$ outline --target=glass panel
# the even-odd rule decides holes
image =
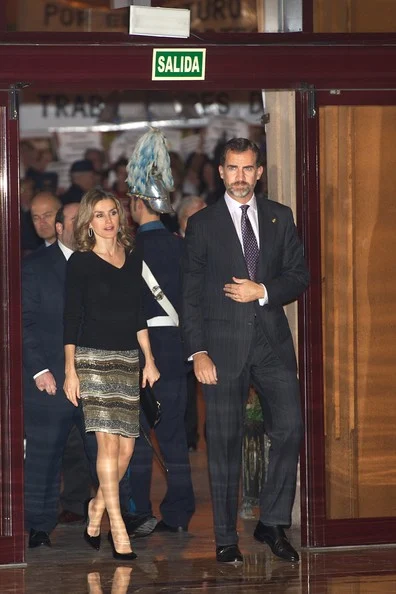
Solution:
[[[127,33],[129,28],[129,8],[123,8],[111,10],[111,0],[6,0],[7,31],[22,31],[99,32],[118,32]],[[246,32],[257,32],[258,28],[257,19],[258,14],[256,0],[166,0],[161,3],[161,7],[189,8],[191,12],[191,32],[211,31]]]
[[[325,411],[326,493],[328,519],[396,516],[396,419],[394,374],[396,359],[396,275],[396,205],[394,195],[396,184],[396,164],[394,148],[396,140],[396,106],[387,106],[327,107],[320,109],[320,185],[322,226],[321,233],[322,257],[324,378]]]
[[[88,150],[97,170],[96,183],[118,190],[129,214],[124,158],[129,159],[137,140],[150,125],[164,128],[169,145],[176,188],[172,196],[175,208],[184,195],[199,195],[210,204],[225,190],[217,168],[220,149],[225,141],[234,136],[247,136],[259,142],[265,153],[265,136],[262,124],[263,98],[261,90],[251,91],[191,92],[177,91],[113,91],[71,92],[67,89],[55,92],[51,90],[34,90],[29,88],[23,91],[20,107],[20,153],[22,249],[26,253],[36,248],[39,242],[33,227],[29,210],[31,199],[35,192],[43,189],[62,194],[71,186],[70,168],[73,162],[82,159]],[[256,189],[257,194],[267,195],[266,176],[263,175]],[[176,217],[169,217],[169,222],[177,228]]]
[[[314,32],[336,33],[347,32],[355,33],[360,32],[396,32],[396,3],[392,0],[313,0],[314,14]]]

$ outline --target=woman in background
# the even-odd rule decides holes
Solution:
[[[147,328],[141,307],[142,267],[141,255],[134,251],[126,229],[124,211],[118,199],[113,195],[98,189],[92,189],[83,197],[76,222],[76,235],[77,250],[69,259],[67,271],[65,312],[64,316],[65,378],[64,389],[68,399],[76,406],[82,401],[86,431],[95,431],[98,445],[97,471],[100,485],[97,494],[87,505],[87,524],[84,534],[85,540],[95,549],[100,549],[100,527],[103,514],[106,508],[110,522],[109,539],[115,559],[128,560],[135,558],[120,510],[119,495],[119,482],[125,473],[132,455],[135,439],[139,434],[139,366],[138,345],[144,354],[142,386],[147,382],[152,386],[159,376],[151,351]]]

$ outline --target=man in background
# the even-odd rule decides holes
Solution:
[[[58,211],[62,204],[59,199],[53,194],[49,192],[39,192],[31,199],[30,211],[34,227],[38,237],[42,239],[46,247],[54,243],[56,239],[55,218]]]
[[[51,546],[50,535],[58,520],[58,512],[62,456],[72,426],[76,424],[83,439],[91,470],[92,477],[96,477],[96,442],[95,435],[86,435],[81,407],[75,408],[67,399],[63,391],[64,372],[63,323],[64,289],[66,263],[74,248],[73,223],[80,205],[70,204],[61,208],[56,215],[55,226],[57,239],[45,249],[41,249],[24,258],[22,264],[23,371],[26,449],[25,472],[25,517],[26,527],[29,531],[29,547],[34,548],[42,545]],[[51,237],[44,224],[41,228],[47,242]]]
[[[179,230],[180,235],[184,238],[185,234],[186,228],[189,217],[206,207],[205,201],[202,197],[194,195],[190,195],[183,198],[180,202],[178,206],[177,211]]]
[[[84,159],[91,161],[92,165],[93,165],[95,181],[94,186],[99,186],[103,187],[107,175],[106,166],[106,156],[105,151],[99,148],[87,148],[84,154]]]
[[[71,203],[79,203],[86,192],[95,187],[96,183],[95,172],[94,167],[91,161],[87,159],[74,161],[70,169],[71,186],[68,189],[60,198],[63,205]]]
[[[159,446],[167,467],[167,492],[159,507],[162,517],[159,522],[153,517],[150,496],[153,451],[144,438],[137,440],[128,475],[130,492],[138,515],[150,514],[152,518],[151,526],[147,520],[144,526],[137,530],[137,535],[144,536],[154,529],[163,532],[185,532],[195,509],[195,505],[184,423],[187,396],[186,375],[189,367],[184,362],[180,332],[178,325],[163,309],[145,281],[142,300],[148,327],[152,351],[161,376],[155,387],[155,395],[161,406],[161,420],[154,429]],[[182,240],[167,230],[160,220],[160,215],[146,199],[133,196],[131,200],[131,212],[133,220],[139,225],[136,238],[136,248],[142,251],[144,261],[151,271],[164,294],[177,312],[180,305],[181,291],[180,264]],[[141,416],[141,424],[146,433],[149,433],[149,427],[143,414]]]

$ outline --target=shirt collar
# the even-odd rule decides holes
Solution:
[[[156,230],[161,229],[165,229],[165,227],[161,221],[150,221],[150,222],[143,224],[139,226],[137,231],[138,233],[148,231]]]
[[[73,250],[72,250],[66,246],[58,239],[58,245],[64,255],[67,261],[69,259],[73,252]]]
[[[237,201],[229,196],[226,192],[224,196],[228,209],[232,212],[236,212],[240,213],[241,212],[240,207],[243,205]],[[257,212],[257,201],[255,196],[254,193],[250,200],[246,203],[245,204],[249,206],[256,212]]]

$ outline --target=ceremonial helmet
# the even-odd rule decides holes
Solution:
[[[152,128],[139,139],[127,165],[127,174],[126,182],[129,188],[129,195],[138,197],[147,202],[151,209],[160,214],[172,213],[173,211],[170,201],[170,197],[169,192],[173,191],[174,187],[174,183],[170,165],[170,159],[166,144],[166,140],[164,134],[158,129]]]

